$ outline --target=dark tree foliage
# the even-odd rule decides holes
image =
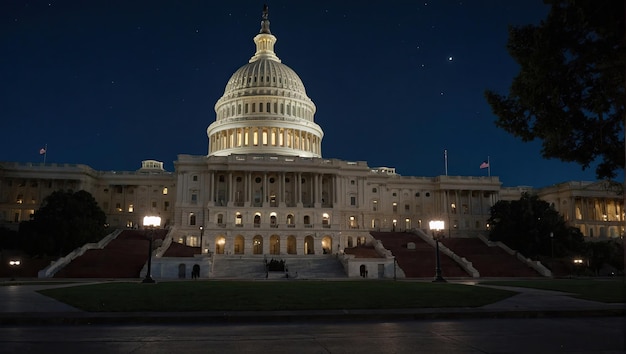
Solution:
[[[573,254],[579,254],[583,249],[584,242],[582,233],[576,228],[567,226],[562,216],[550,205],[536,196],[524,193],[518,201],[499,201],[491,209],[491,215],[489,222],[491,227],[490,240],[495,241],[501,241],[511,248],[518,251],[527,257],[547,256],[551,258],[553,251],[555,258]]]
[[[607,241],[589,242],[585,246],[583,254],[589,262],[589,267],[594,275],[607,275],[599,273],[603,267],[608,266],[615,268],[619,272],[623,272],[624,268],[624,249],[621,244],[612,240]]]
[[[496,125],[524,141],[542,140],[542,157],[577,163],[585,170],[591,163],[598,162],[596,173],[598,178],[614,178],[617,170],[625,168],[625,149],[624,144],[626,48],[625,37],[625,2],[615,0],[544,0],[551,8],[547,18],[538,25],[529,25],[510,28],[507,49],[520,66],[520,73],[513,79],[508,96],[502,95],[489,90],[484,94],[497,118]]]
[[[11,230],[5,227],[0,227],[0,250],[5,249],[18,249],[18,240],[19,240],[17,231]]]
[[[106,234],[106,216],[91,194],[82,190],[77,192],[67,191],[56,191],[46,197],[40,209],[36,211],[32,221],[20,223],[20,237],[23,242],[23,250],[33,255],[46,255],[61,256],[86,243],[100,241]]]

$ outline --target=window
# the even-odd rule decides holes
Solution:
[[[350,183],[351,185],[355,185],[355,180],[351,180]]]
[[[420,197],[420,193],[418,192],[416,192],[415,195],[415,197]]]
[[[156,208],[157,206],[157,202],[156,201],[152,201],[152,208]]]
[[[350,204],[351,206],[355,206],[356,204],[356,197],[352,196],[350,198]]]
[[[121,205],[120,203],[116,203],[116,210],[117,212],[121,212],[122,210]]]
[[[189,218],[189,225],[192,226],[196,225],[196,215],[194,213],[190,213]]]
[[[393,212],[397,212],[397,203],[395,202],[392,203],[392,208]]]
[[[129,204],[128,208],[128,212],[131,213],[134,211],[134,206],[133,204]]]
[[[394,191],[392,194],[393,197],[396,197],[397,195],[396,191],[395,193]]]
[[[376,200],[375,199],[372,203],[372,211],[377,211],[377,207],[378,201]]]
[[[165,201],[164,204],[164,211],[168,211],[169,205],[169,201]]]
[[[425,195],[426,197],[430,197],[430,193],[428,192],[426,192]]]
[[[410,211],[410,205],[409,204],[405,204],[405,208],[404,208],[406,212]]]
[[[191,201],[192,203],[196,203],[197,201],[197,194],[193,193],[191,196]]]
[[[196,175],[194,175],[193,174],[192,179],[194,182],[197,181],[198,181],[198,176]]]
[[[451,203],[450,206],[451,212],[452,214],[456,214],[456,207],[455,203]]]
[[[168,193],[168,188],[166,187],[164,187],[162,191],[163,196],[164,195],[167,195]]]
[[[372,188],[372,193],[377,193],[377,188]]]

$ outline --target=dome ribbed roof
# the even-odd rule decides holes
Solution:
[[[266,58],[261,58],[245,65],[238,69],[230,78],[225,88],[224,97],[242,96],[258,94],[257,88],[265,88],[286,90],[292,93],[298,93],[306,97],[306,91],[301,79],[293,70],[286,65],[272,59]]]

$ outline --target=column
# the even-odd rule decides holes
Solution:
[[[280,172],[279,175],[279,203],[279,207],[285,207],[285,180],[286,176],[285,172]]]
[[[233,204],[234,199],[233,194],[234,194],[233,189],[234,191],[233,184],[233,175],[232,171],[229,171],[228,174],[227,196],[227,206],[231,207]]]
[[[267,172],[264,172],[263,175],[263,186],[261,198],[262,198],[262,205],[263,207],[267,207],[269,206],[268,199],[268,194],[269,196],[268,189],[268,177]]]
[[[313,188],[314,190],[313,195],[313,199],[314,207],[316,208],[320,208],[321,206],[321,174],[313,174],[314,184]]]
[[[302,179],[302,173],[297,171],[296,176],[295,186],[296,200],[296,206],[300,208],[302,208],[302,197],[301,199],[302,185],[301,181]]]
[[[251,197],[252,190],[251,181],[251,171],[250,173],[249,171],[245,173],[245,206],[250,207],[252,198]]]
[[[209,206],[214,206],[215,204],[215,176],[214,171],[209,171],[209,197],[208,195],[209,200],[207,204]]]

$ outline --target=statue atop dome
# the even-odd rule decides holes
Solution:
[[[269,27],[270,23],[268,17],[268,5],[264,4],[262,16],[261,27],[260,33],[272,34]]]

